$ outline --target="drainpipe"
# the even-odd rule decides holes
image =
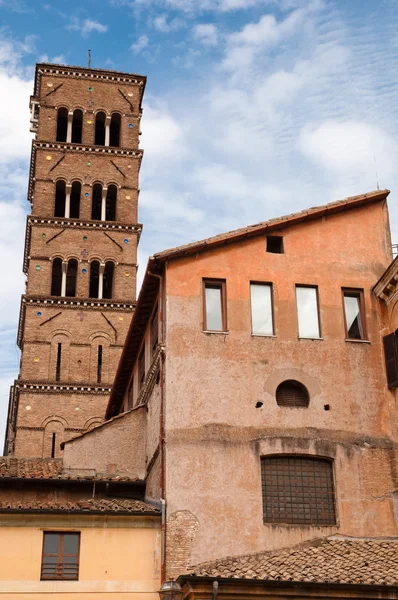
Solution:
[[[165,355],[164,350],[161,353],[161,359],[159,376],[160,382],[160,410],[159,427],[160,449],[160,459],[161,457],[160,474],[161,500],[162,506],[162,546],[161,555],[162,559],[161,570],[161,583],[165,582],[166,574],[166,499],[165,476],[165,449],[164,404],[165,400],[164,379],[164,371]],[[148,271],[148,275],[155,277],[159,280],[159,298],[158,302],[159,322],[159,344],[164,347],[164,320],[163,316],[164,306],[163,298],[164,290],[163,279],[161,275]]]

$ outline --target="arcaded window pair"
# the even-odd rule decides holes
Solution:
[[[57,114],[57,122],[56,141],[66,143],[72,143],[81,144],[83,131],[83,111],[76,108],[73,112],[64,107],[59,107]],[[114,112],[108,117],[104,111],[99,111],[95,117],[95,121],[94,144],[101,146],[120,147],[120,142],[121,117],[120,113]]]
[[[81,191],[82,187],[80,181],[73,181],[70,185],[63,180],[57,180],[56,185],[55,194],[54,217],[71,218],[80,218]],[[92,190],[91,213],[91,220],[116,221],[117,187],[115,184],[111,184],[106,187],[99,183],[94,183]]]
[[[67,262],[58,257],[53,259],[52,269],[51,296],[72,297],[76,297],[77,276],[78,270],[78,263],[77,259],[71,258]],[[89,298],[111,299],[113,294],[113,285],[115,265],[112,261],[108,261],[102,264],[97,260],[93,260],[90,264]]]

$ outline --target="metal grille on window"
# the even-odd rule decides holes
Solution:
[[[41,580],[77,580],[79,568],[79,551],[80,533],[68,533],[44,532],[42,564],[41,567]]]
[[[276,390],[276,401],[279,406],[298,408],[306,408],[309,404],[309,395],[307,390],[304,385],[294,380],[288,380],[281,383]]]
[[[331,525],[336,524],[332,463],[325,459],[302,457],[281,456],[261,458],[261,463],[263,506],[263,519],[265,523],[278,523],[302,525]]]

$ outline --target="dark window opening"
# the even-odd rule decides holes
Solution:
[[[156,350],[158,343],[159,324],[159,320],[158,307],[156,307],[156,309],[152,318],[151,325],[151,348],[152,356]]]
[[[272,253],[276,253],[280,254],[284,253],[283,241],[283,237],[281,236],[267,236],[266,241],[267,239],[267,252]]]
[[[62,180],[58,180],[56,183],[55,193],[55,197],[54,216],[57,217],[65,217],[66,191],[66,182]]]
[[[70,206],[70,218],[79,218],[80,210],[81,183],[77,181],[73,182],[71,187]]]
[[[98,298],[99,294],[99,279],[100,265],[99,261],[92,261],[90,267],[90,273],[89,296],[91,298]]]
[[[72,136],[71,140],[73,144],[74,143],[81,144],[82,140],[82,129],[83,117],[83,113],[80,109],[76,109],[73,114],[72,129]]]
[[[75,259],[70,259],[68,262],[66,277],[66,297],[76,297],[76,283],[77,275],[78,261]]]
[[[41,580],[77,580],[79,571],[79,557],[80,533],[66,533],[44,532],[43,547],[41,570]]]
[[[57,350],[56,369],[56,376],[55,378],[57,382],[59,382],[61,378],[61,373],[62,353],[62,344],[58,342],[57,346]]]
[[[277,457],[262,457],[261,462],[262,490],[263,498],[263,517],[264,523],[278,523],[302,525],[334,525],[336,521],[332,463],[328,460],[310,457],[281,456]]]
[[[112,184],[108,186],[107,190],[106,201],[106,215],[105,217],[107,221],[116,221],[116,209],[117,191],[117,186]]]
[[[58,258],[54,258],[52,266],[52,272],[51,295],[53,296],[61,296],[62,282],[62,259]]]
[[[105,123],[106,117],[105,113],[101,111],[101,112],[97,113],[96,117],[95,126],[95,145],[99,145],[104,146],[105,144]]]
[[[68,118],[68,110],[65,108],[59,108],[57,115],[57,122],[56,141],[61,142],[66,142],[67,138]]]
[[[103,346],[99,344],[98,348],[97,361],[97,383],[101,383],[102,374],[103,354]]]
[[[344,314],[345,316],[345,331],[347,339],[366,339],[366,332],[364,316],[364,303],[363,290],[355,290],[343,289]]]
[[[112,261],[108,261],[105,265],[103,277],[103,299],[111,299],[113,294],[113,290],[114,268],[114,264]]]
[[[294,380],[288,380],[280,383],[276,391],[276,401],[279,406],[299,408],[306,408],[309,404],[309,395],[305,386],[299,382]]]
[[[109,145],[115,147],[120,147],[120,136],[121,116],[117,113],[113,113],[111,117],[110,128],[110,140]]]
[[[130,384],[128,391],[128,409],[129,409],[133,408],[134,402],[134,378],[132,378]]]
[[[145,380],[145,346],[144,346],[141,351],[138,361],[138,371],[139,385],[139,389],[141,389]]]
[[[203,329],[206,331],[227,331],[226,293],[226,284],[225,280],[211,280],[205,279],[203,283]]]
[[[51,458],[53,458],[55,457],[56,439],[56,433],[52,433],[52,437],[51,454]]]
[[[102,195],[102,189],[103,189],[101,184],[96,183],[93,187],[92,198],[92,209],[91,220],[101,220]]]
[[[391,389],[398,387],[398,329],[396,331],[387,335],[383,337],[383,341],[386,371],[388,388]]]

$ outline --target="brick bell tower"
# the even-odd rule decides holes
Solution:
[[[138,150],[142,99],[146,81],[145,77],[120,72],[38,63],[35,74],[34,93],[30,100],[32,130],[36,135],[32,143],[28,196],[33,212],[27,218],[24,264],[27,281],[26,293],[22,297],[18,335],[18,343],[22,353],[19,377],[11,388],[4,454],[19,457],[59,457],[61,442],[102,422],[108,397],[133,310],[136,292],[137,247],[142,227],[137,221],[139,171],[143,152]]]

